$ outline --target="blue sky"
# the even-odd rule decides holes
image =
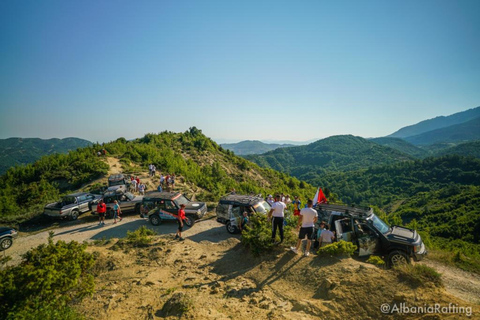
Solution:
[[[164,130],[180,132],[194,125],[216,141],[238,141],[247,139],[304,141],[340,134],[352,134],[365,137],[385,136],[404,126],[441,115],[447,115],[480,106],[480,0],[332,1],[160,1],[92,1],[27,1],[3,0],[0,6],[0,138],[17,137],[63,138],[73,136],[101,142],[123,137],[129,139]]]

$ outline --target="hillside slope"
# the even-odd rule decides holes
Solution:
[[[334,136],[320,140],[305,146],[300,146],[287,148],[283,148],[268,152],[262,155],[254,155],[246,156],[245,158],[262,166],[288,173],[300,179],[311,180],[317,176],[326,172],[355,170],[361,168],[384,164],[388,164],[413,159],[411,156],[394,149],[380,145],[374,142],[369,141],[363,138],[350,135],[343,135],[339,136]]]
[[[480,117],[480,107],[476,107],[462,112],[457,113],[447,116],[440,116],[435,118],[422,121],[416,124],[412,125],[402,128],[395,132],[389,135],[388,137],[400,138],[404,138],[413,136],[421,134],[426,132],[443,128],[462,123],[467,122],[476,118]]]
[[[389,147],[416,158],[423,158],[429,155],[428,151],[418,147],[404,140],[399,138],[382,137],[378,138],[368,139],[371,141],[380,144],[380,145]]]
[[[478,158],[480,158],[480,140],[478,141],[469,142],[461,144],[448,148],[443,149],[436,151],[435,155],[440,156],[446,155],[453,154],[464,156],[472,156]]]
[[[46,140],[37,138],[9,138],[7,139],[0,139],[0,175],[5,173],[9,168],[16,165],[32,163],[45,155],[49,155],[55,153],[66,153],[69,151],[92,145],[92,142],[86,140],[77,138],[51,139]]]

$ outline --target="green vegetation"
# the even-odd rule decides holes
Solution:
[[[32,163],[44,156],[56,153],[63,153],[92,145],[92,143],[86,140],[76,138],[54,139],[49,139],[45,140],[37,138],[10,138],[6,139],[0,139],[0,150],[2,150],[0,157],[0,175],[5,173],[10,168],[17,165],[27,164]]]
[[[73,190],[80,187],[91,180],[107,173],[108,166],[96,156],[94,146],[73,151],[68,154],[56,154],[43,157],[34,163],[9,169],[5,174],[0,177],[0,221],[5,223],[18,222],[25,220],[42,212],[45,204],[59,199],[61,194]]]
[[[378,266],[382,266],[382,267],[386,265],[385,261],[380,257],[378,256],[372,255],[365,261],[368,263],[370,263]]]
[[[339,241],[319,248],[317,252],[319,256],[351,256],[355,251],[358,247],[352,243],[350,242],[343,241]]]
[[[248,140],[246,141],[242,141],[237,143],[225,144],[220,145],[225,149],[231,150],[237,155],[261,154],[279,148],[286,147],[290,147],[294,145],[290,144],[274,144],[264,143],[260,141],[256,140],[252,141]]]
[[[431,154],[428,150],[418,147],[402,139],[398,138],[384,137],[379,138],[374,138],[369,140],[378,144],[395,149],[401,152],[409,155],[415,158],[424,158]]]
[[[474,142],[470,142],[459,144],[455,146],[440,149],[440,150],[435,151],[435,155],[437,156],[441,156],[450,154],[454,154],[462,156],[472,156],[478,158],[480,158],[480,141],[472,141]]]
[[[442,286],[441,274],[434,269],[425,265],[421,264],[405,264],[405,265],[394,267],[395,270],[398,274],[399,279],[408,283],[414,287],[425,286],[431,284],[438,287]]]
[[[299,179],[307,181],[314,181],[329,172],[333,172],[355,170],[383,164],[390,164],[413,159],[411,156],[394,149],[386,147],[362,138],[349,135],[333,136],[307,145],[287,148],[282,148],[259,155],[252,155],[244,157],[264,167],[270,168],[291,174]]]
[[[41,213],[45,204],[57,200],[61,194],[76,190],[93,179],[106,175],[109,166],[95,153],[102,148],[106,148],[108,156],[118,157],[124,166],[126,173],[133,172],[134,164],[139,165],[146,171],[149,163],[155,164],[158,172],[173,173],[182,178],[186,184],[197,186],[196,198],[205,201],[216,201],[235,187],[238,193],[249,194],[266,194],[280,192],[299,195],[303,200],[314,195],[315,189],[306,183],[282,173],[260,167],[240,157],[235,156],[231,151],[224,150],[195,127],[183,133],[164,132],[157,134],[148,134],[131,142],[121,138],[101,146],[97,145],[73,151],[66,155],[53,155],[44,157],[33,164],[8,170],[0,179],[0,222],[19,222]],[[91,188],[99,189],[97,184]]]
[[[150,229],[143,225],[135,231],[127,231],[126,243],[132,246],[137,247],[145,247],[152,243],[153,241],[153,237],[151,237],[157,234],[154,230]]]
[[[82,319],[71,307],[71,304],[79,301],[94,292],[94,277],[88,272],[94,263],[93,255],[85,252],[86,244],[79,244],[74,241],[67,243],[63,241],[53,242],[53,234],[50,235],[47,245],[43,244],[29,251],[23,256],[24,260],[19,266],[8,267],[0,271],[0,319]]]

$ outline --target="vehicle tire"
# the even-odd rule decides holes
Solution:
[[[7,237],[2,239],[1,238],[0,245],[0,251],[3,251],[11,247],[13,243],[13,239],[11,237]]]
[[[195,223],[195,218],[191,216],[186,216],[185,220],[184,221],[185,225],[189,226],[187,227],[192,227]]]
[[[155,226],[157,226],[161,224],[162,222],[162,220],[160,216],[156,214],[152,214],[149,218],[151,224]]]
[[[403,251],[396,250],[394,251],[393,251],[389,254],[388,259],[389,266],[392,267],[404,265],[410,263],[410,259],[408,257]]]
[[[230,221],[228,221],[226,225],[226,227],[227,231],[231,234],[235,234],[238,233],[238,230],[236,226],[232,225]]]
[[[73,221],[78,219],[79,213],[79,211],[77,210],[73,210],[70,215],[69,218],[69,220]]]

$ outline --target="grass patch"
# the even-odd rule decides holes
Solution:
[[[399,279],[409,284],[413,287],[416,287],[432,285],[439,287],[443,286],[442,285],[441,274],[434,269],[425,265],[421,264],[408,264],[400,266],[394,267],[394,269],[398,274]]]
[[[126,249],[134,247],[148,247],[154,241],[153,236],[157,234],[154,230],[150,229],[145,226],[141,226],[141,227],[134,231],[127,231],[127,237],[118,240],[116,244],[111,248],[114,250],[122,249]]]
[[[378,266],[383,268],[384,266],[385,268],[386,264],[384,260],[380,257],[378,256],[372,255],[365,261],[368,263],[370,263]]]

